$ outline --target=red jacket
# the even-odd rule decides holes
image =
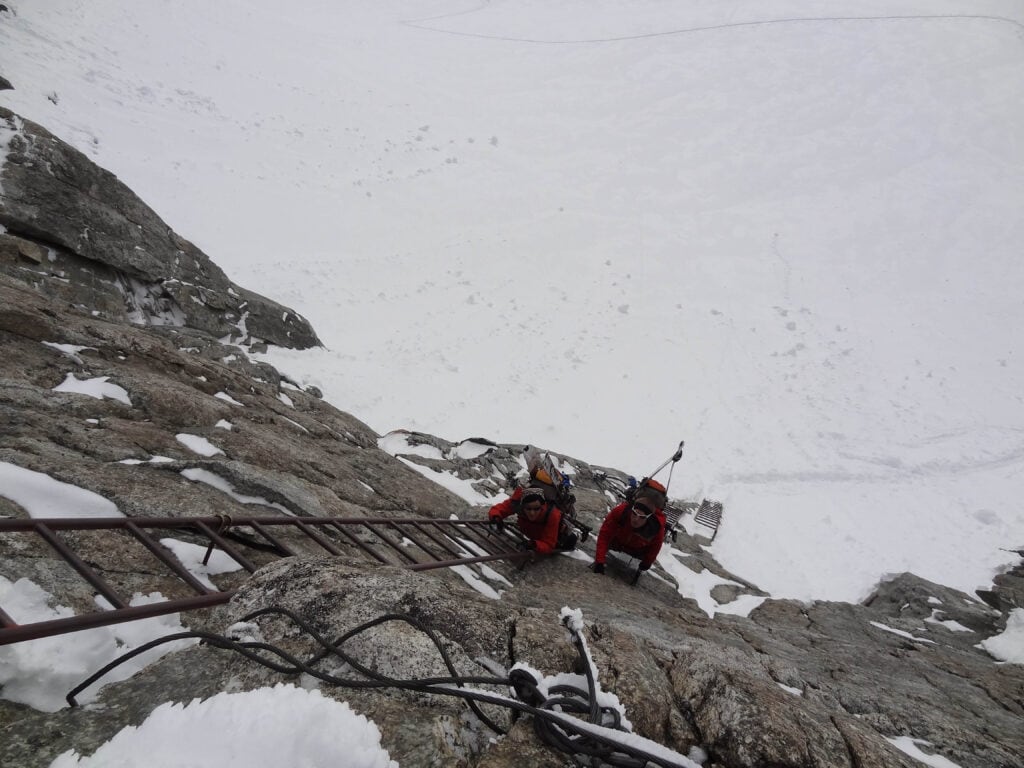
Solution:
[[[608,549],[622,551],[641,560],[641,565],[649,568],[657,557],[663,543],[666,522],[663,510],[658,508],[642,527],[634,528],[630,522],[631,506],[624,501],[609,512],[601,526],[596,545],[595,562],[604,564]]]
[[[492,507],[489,512],[489,519],[503,519],[517,513],[517,524],[520,531],[528,538],[535,542],[536,551],[541,554],[550,554],[556,549],[561,518],[561,512],[553,503],[547,502],[546,509],[541,515],[536,522],[530,520],[521,510],[520,500],[522,496],[522,488],[517,488],[509,498]]]

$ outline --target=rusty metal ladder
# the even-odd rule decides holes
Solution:
[[[156,530],[185,530],[207,541],[206,563],[215,548],[225,553],[251,575],[258,568],[235,544],[262,551],[280,559],[301,553],[270,531],[275,527],[296,532],[315,543],[315,549],[336,557],[349,557],[345,545],[352,545],[374,562],[419,571],[500,560],[524,560],[531,555],[516,547],[522,536],[513,527],[498,535],[489,531],[484,520],[438,520],[427,518],[386,519],[382,518],[238,517],[221,516],[192,518],[66,518],[0,519],[0,534],[23,533],[40,537],[101,596],[109,602],[112,609],[20,625],[0,607],[0,646],[112,624],[214,606],[228,602],[237,590],[218,591],[201,582],[149,531]],[[132,607],[59,533],[77,531],[125,531],[196,595]]]

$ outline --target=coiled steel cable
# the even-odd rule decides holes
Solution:
[[[568,685],[552,686],[545,697],[533,675],[522,668],[513,669],[507,677],[459,675],[438,636],[415,617],[402,614],[386,614],[359,625],[330,642],[306,621],[288,609],[272,606],[255,611],[241,618],[239,622],[250,622],[264,616],[284,616],[321,647],[311,657],[303,660],[272,644],[259,641],[239,641],[225,635],[195,630],[170,634],[144,644],[122,655],[95,672],[68,693],[66,699],[70,706],[77,707],[77,695],[126,661],[159,645],[183,639],[198,639],[212,647],[233,651],[252,661],[282,674],[294,675],[304,673],[327,684],[356,689],[391,688],[462,698],[484,725],[500,735],[507,732],[479,709],[478,703],[492,704],[533,716],[535,733],[546,745],[573,756],[586,756],[590,766],[606,765],[615,768],[641,768],[650,764],[667,768],[691,768],[694,764],[681,756],[676,759],[653,754],[638,746],[616,739],[604,729],[623,732],[619,713],[612,708],[599,706],[592,664],[582,641],[574,627],[568,626],[587,680],[587,690]],[[408,680],[392,678],[371,669],[341,649],[345,642],[375,627],[390,622],[404,622],[426,635],[437,650],[450,676]],[[344,678],[317,669],[314,665],[329,657],[336,657],[366,678]],[[510,688],[516,692],[517,699],[464,686],[486,685]],[[587,716],[590,722],[574,717],[576,713]]]

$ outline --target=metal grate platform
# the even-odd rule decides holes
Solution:
[[[711,529],[712,534],[710,540],[713,542],[721,522],[723,507],[722,502],[712,501],[707,499],[703,499],[695,515],[695,522],[707,528]]]

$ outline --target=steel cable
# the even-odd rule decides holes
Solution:
[[[544,695],[532,673],[520,668],[513,669],[506,677],[459,675],[439,637],[415,617],[401,614],[386,614],[357,626],[330,642],[306,621],[289,610],[273,606],[254,611],[241,618],[240,622],[250,622],[265,616],[278,616],[288,619],[320,647],[312,656],[304,660],[270,643],[236,639],[220,634],[195,630],[170,634],[144,644],[122,655],[95,672],[68,693],[66,699],[70,706],[78,707],[76,697],[85,689],[128,660],[157,646],[183,639],[197,639],[212,647],[233,651],[250,660],[281,674],[294,675],[304,673],[329,685],[357,689],[390,688],[462,698],[484,725],[500,735],[508,732],[480,710],[479,703],[490,704],[533,716],[535,733],[546,744],[577,759],[582,755],[586,765],[619,768],[641,768],[650,764],[667,768],[688,768],[693,763],[663,757],[590,728],[588,724],[625,733],[619,712],[613,708],[599,706],[592,664],[582,640],[574,628],[567,625],[587,679],[587,691],[568,684],[551,686]],[[362,633],[387,622],[403,622],[424,633],[431,641],[451,676],[414,679],[396,679],[373,670],[344,651],[341,646]],[[319,670],[314,665],[330,657],[336,657],[366,679],[342,677]],[[516,698],[464,687],[468,685],[489,685],[514,690]]]

